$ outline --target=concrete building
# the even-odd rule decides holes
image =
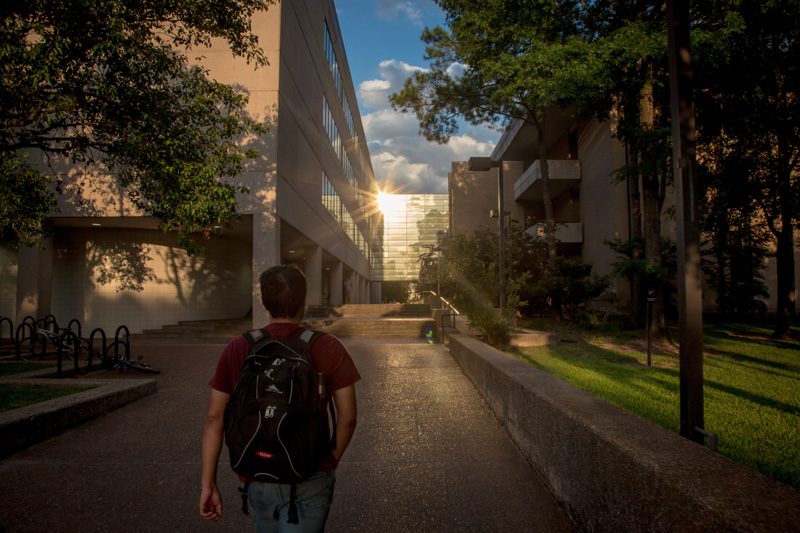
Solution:
[[[50,219],[55,231],[45,250],[0,248],[0,314],[18,323],[27,315],[40,318],[52,312],[63,325],[75,317],[87,328],[102,327],[113,332],[118,325],[126,324],[132,333],[186,320],[252,317],[253,325],[262,325],[268,319],[259,299],[258,275],[269,266],[296,262],[306,273],[309,284],[308,304],[342,304],[344,283],[352,287],[350,302],[367,303],[374,297],[369,258],[378,232],[379,217],[370,204],[374,187],[374,178],[333,0],[284,0],[253,17],[253,28],[270,64],[258,70],[231,55],[226,45],[217,43],[201,53],[212,78],[241,88],[249,95],[248,114],[269,124],[269,134],[246,142],[260,151],[260,159],[247,162],[239,181],[251,191],[239,197],[241,218],[232,230],[203,243],[206,254],[191,257],[175,246],[175,236],[158,231],[158,221],[136,211],[102,175],[84,175],[85,169],[69,165],[55,166],[67,192],[60,199],[61,212]]]
[[[579,122],[558,109],[548,113],[545,131],[551,189],[559,253],[565,255],[577,255],[593,265],[595,273],[611,274],[616,255],[603,241],[617,239],[628,240],[629,218],[626,187],[614,184],[613,172],[625,163],[624,147],[612,137],[612,122]],[[537,158],[539,140],[535,127],[520,120],[511,123],[503,134],[491,156],[492,160],[503,161],[503,185],[505,211],[530,234],[544,238],[544,210],[540,165]],[[449,176],[451,204],[451,232],[455,234],[472,232],[480,226],[497,227],[498,221],[490,219],[490,210],[498,211],[498,168],[487,171],[470,171],[467,162],[454,162]],[[630,298],[630,285],[627,279],[617,278],[611,288],[623,302]],[[664,235],[674,235],[674,223],[665,220]]]
[[[544,238],[544,214],[540,165],[537,159],[539,141],[546,144],[559,254],[576,255],[593,265],[593,271],[601,275],[611,274],[618,257],[605,241],[630,240],[631,216],[627,183],[617,181],[613,173],[625,164],[625,148],[613,135],[614,122],[580,121],[561,110],[553,109],[546,116],[546,137],[542,142],[533,126],[520,120],[513,121],[504,132],[491,156],[492,161],[503,161],[504,210],[530,234]],[[489,212],[498,210],[498,168],[487,171],[470,171],[467,162],[454,162],[449,176],[450,220],[450,234],[470,233],[481,226],[497,227],[497,219],[491,220]],[[666,191],[661,220],[663,236],[676,240],[675,218],[669,214],[674,204],[674,193],[671,187]],[[766,303],[769,310],[776,309],[777,278],[774,258],[769,258],[765,272],[765,279],[771,297]],[[627,307],[631,293],[630,280],[616,276],[612,285],[620,310]],[[708,311],[717,311],[716,295],[708,286],[704,286],[703,307]],[[800,269],[800,254],[796,253],[796,280]]]

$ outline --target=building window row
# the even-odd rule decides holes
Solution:
[[[323,94],[323,125],[335,152],[340,160],[342,159],[343,148],[340,134],[334,120],[333,115],[326,99]]]
[[[324,42],[325,52],[328,63],[334,82],[337,92],[341,98],[343,94],[343,83],[331,34],[327,22],[324,24],[325,34],[325,38]]]
[[[350,214],[327,176],[323,170],[322,177],[322,202],[324,206],[331,214],[336,222],[341,226],[343,230],[365,257],[370,257],[367,241]]]
[[[345,91],[341,66],[338,50],[342,49],[341,37],[337,32],[338,27],[334,21],[326,20],[324,24],[324,51],[336,91],[342,106],[343,115],[349,131],[345,135],[347,141],[343,142],[343,138],[335,122],[333,112],[327,98],[323,94],[323,125],[359,207],[363,210],[370,200],[366,192],[360,191],[356,167],[357,165],[366,177],[367,157],[360,145],[356,125],[356,120]],[[325,174],[323,172],[323,203],[362,253],[369,258],[371,254],[366,239],[346,208]],[[335,12],[331,3],[331,16],[335,18]]]
[[[338,159],[349,182],[355,189],[357,185],[357,178],[349,155],[342,141],[331,110],[327,100],[323,94],[323,125]]]
[[[358,137],[354,115],[350,106],[344,87],[342,76],[332,35],[327,22],[324,25],[325,33],[324,44],[325,52],[329,67],[337,93],[342,104],[342,108],[349,131],[348,137],[350,140],[347,144],[356,151],[358,164],[362,165],[362,169],[367,167],[362,164],[364,159]]]
[[[341,224],[342,218],[342,212],[343,206],[340,197],[323,171],[322,178],[323,185],[322,188],[322,203],[331,214],[337,223]]]

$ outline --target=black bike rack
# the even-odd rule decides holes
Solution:
[[[81,322],[77,319],[73,319],[68,323],[67,328],[71,330],[73,326],[73,324],[77,326],[77,331],[76,335],[80,338],[82,336],[81,333],[82,329],[81,328]]]
[[[81,336],[82,328],[81,322],[77,319],[71,319],[66,328],[59,328],[56,316],[49,314],[42,319],[38,320],[31,316],[25,316],[15,330],[12,320],[5,317],[0,317],[0,339],[2,339],[3,324],[7,324],[9,342],[14,345],[14,358],[22,360],[22,346],[28,341],[28,350],[35,356],[45,356],[47,349],[47,340],[42,340],[42,353],[37,353],[38,343],[37,326],[55,333],[62,332],[66,333],[59,340],[56,346],[56,378],[63,378],[63,357],[66,349],[65,345],[72,346],[75,375],[82,375],[101,367],[92,368],[92,362],[96,353],[103,355],[101,360],[103,368],[112,369],[117,359],[130,360],[130,335],[129,328],[125,325],[121,325],[116,329],[113,342],[109,343],[105,331],[101,328],[94,328],[87,340]],[[80,368],[80,354],[82,350],[82,340],[88,342],[89,350],[87,365],[85,371]],[[101,350],[95,351],[95,340],[98,336],[101,342]],[[108,357],[113,352],[113,357]]]
[[[59,329],[58,324],[54,315],[48,314],[41,320],[42,328],[47,330],[49,325],[53,328],[48,330],[57,333]],[[37,325],[39,322],[37,320]]]
[[[120,342],[125,348],[125,360],[130,360],[130,335],[129,330],[126,325],[122,325],[117,328],[115,335],[115,345]],[[125,336],[124,342],[120,337],[120,334],[124,332]],[[115,348],[115,356],[119,355],[118,354],[118,348]]]
[[[15,348],[15,358],[22,360],[21,349],[22,344],[25,340],[29,340],[29,349],[31,349],[35,338],[35,321],[32,323],[26,320],[31,317],[27,317],[18,326],[16,329],[14,338]],[[28,336],[23,336],[26,328],[29,332]]]
[[[87,363],[87,367],[86,372],[90,372],[92,369],[92,360],[94,357],[94,340],[96,335],[99,334],[101,338],[102,342],[102,347],[100,353],[105,356],[107,349],[107,337],[105,331],[101,328],[95,328],[91,333],[88,341],[89,343],[89,349],[90,351]],[[77,369],[77,363],[76,365],[76,371]]]

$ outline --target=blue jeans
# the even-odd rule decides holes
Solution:
[[[291,532],[302,533],[323,532],[331,505],[335,481],[335,470],[328,473],[319,473],[307,480],[297,484],[296,502],[299,524],[288,524],[291,485],[285,484],[252,482],[248,487],[248,500],[251,514],[259,533]]]

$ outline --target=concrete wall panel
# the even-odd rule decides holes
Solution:
[[[102,327],[111,335],[119,325],[126,324],[132,333],[184,320],[244,317],[250,310],[250,244],[231,238],[214,239],[204,242],[206,254],[190,258],[183,250],[176,248],[172,237],[157,230],[144,230],[129,228],[104,229],[60,228],[54,240],[54,252],[57,265],[53,277],[53,313],[59,322],[65,325],[73,318],[80,320],[87,335],[93,328]]]

